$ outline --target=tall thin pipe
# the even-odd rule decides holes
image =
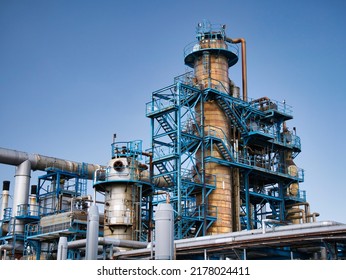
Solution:
[[[241,52],[242,70],[242,80],[243,96],[243,100],[246,101],[247,101],[248,98],[247,93],[247,73],[246,54],[246,42],[244,38],[238,38],[234,39],[226,37],[225,40],[227,42],[235,44],[241,43]]]

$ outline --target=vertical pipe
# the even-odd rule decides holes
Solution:
[[[62,235],[59,239],[58,246],[57,256],[57,260],[65,260],[67,259],[68,247],[67,237],[63,236]]]
[[[7,207],[8,209],[9,193],[10,181],[3,181],[3,187],[2,198],[2,202],[0,212],[0,220],[3,220],[4,216],[4,212]]]
[[[16,167],[14,192],[13,203],[12,217],[15,218],[18,214],[18,206],[23,205],[28,203],[29,189],[30,185],[31,169],[31,164],[28,159],[20,164]],[[16,220],[15,225],[15,233],[22,234],[24,233],[24,223],[20,220]]]
[[[207,233],[207,224],[208,206],[207,195],[206,182],[205,161],[204,162],[205,154],[205,141],[202,141],[201,148],[201,159],[200,157],[201,163],[201,170],[198,172],[202,172],[202,182],[203,186],[202,193],[202,197],[203,217],[203,235],[204,237]],[[200,97],[201,98],[200,105],[200,111],[202,114],[200,121],[201,122],[200,127],[201,125],[201,137],[203,140],[205,136],[205,132],[204,125],[205,127],[204,120],[204,96],[202,93]]]
[[[245,173],[244,176],[244,182],[245,194],[246,210],[246,214],[247,220],[246,222],[247,226],[247,230],[251,230],[251,220],[250,205],[250,201],[249,186],[249,182],[248,173]]]
[[[246,42],[244,38],[230,39],[232,38],[225,38],[226,43],[227,42],[234,43],[234,44],[241,43],[241,49],[242,73],[242,80],[243,96],[243,100],[246,101],[247,101],[248,97],[247,96],[247,73],[246,54]]]
[[[88,214],[87,234],[86,243],[86,255],[85,259],[88,260],[97,260],[98,248],[98,243],[99,221],[99,215],[98,208],[96,204],[94,204],[90,206]]]
[[[181,192],[182,188],[181,175],[182,174],[181,167],[181,157],[177,157],[176,164],[178,165],[176,166],[177,172],[177,191],[178,195],[177,208],[177,214],[179,219],[178,224],[179,222],[178,231],[178,238],[182,238],[182,221],[180,218],[182,217]],[[181,129],[178,129],[177,136],[177,146],[176,148],[179,154],[181,151]],[[181,83],[179,81],[177,84],[177,104],[180,104],[181,87]],[[177,110],[177,117],[176,115],[177,123],[177,127],[181,128],[181,119],[180,110]]]

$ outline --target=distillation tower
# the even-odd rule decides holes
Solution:
[[[205,21],[197,25],[196,34],[197,41],[187,46],[184,51],[184,63],[194,70],[175,78],[173,84],[152,93],[152,100],[147,105],[147,115],[151,120],[152,134],[153,178],[165,180],[166,184],[165,190],[171,193],[171,200],[175,207],[177,214],[176,238],[232,232],[260,228],[263,222],[275,224],[302,223],[313,221],[317,213],[311,213],[304,191],[299,188],[299,184],[304,180],[304,171],[296,166],[293,159],[301,152],[301,144],[295,130],[289,130],[286,122],[293,118],[291,107],[266,97],[249,100],[247,92],[246,63],[246,41],[242,38],[233,39],[226,36],[224,26],[215,26]],[[241,50],[242,78],[242,95],[239,89],[229,77],[229,68],[238,62],[240,44]]]
[[[109,162],[106,168],[100,169],[96,171],[94,179],[94,189],[104,195],[104,237],[110,237],[125,240],[137,240],[135,241],[147,240],[147,235],[150,235],[149,224],[151,219],[148,196],[152,194],[152,188],[149,177],[148,166],[140,161],[146,153],[142,151],[142,140],[138,140],[127,142],[112,142],[112,158]]]

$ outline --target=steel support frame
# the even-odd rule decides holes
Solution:
[[[207,207],[207,197],[215,186],[215,180],[205,181],[204,161],[197,158],[197,151],[201,154],[201,158],[204,159],[204,135],[203,124],[204,116],[196,114],[196,106],[201,106],[200,111],[203,112],[203,92],[198,89],[183,83],[177,79],[174,84],[153,93],[151,102],[147,104],[147,116],[151,118],[153,163],[154,169],[153,182],[157,184],[156,189],[158,193],[165,191],[170,194],[170,201],[174,208],[176,221],[175,226],[175,238],[178,239],[200,235],[205,235],[207,229],[217,217],[215,216],[210,216]],[[200,194],[200,205],[197,205],[195,194]],[[164,182],[165,186],[160,186],[160,182]],[[157,203],[163,200],[158,199]]]

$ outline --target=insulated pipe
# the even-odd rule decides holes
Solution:
[[[248,97],[247,96],[247,75],[246,56],[246,42],[244,38],[238,38],[234,39],[226,37],[225,40],[227,42],[235,44],[241,43],[242,63],[242,82],[243,96],[243,100],[246,101],[247,101]]]
[[[136,241],[128,240],[122,240],[113,238],[105,237],[98,237],[98,244],[101,245],[112,245],[115,247],[120,247],[136,249],[142,249],[147,247],[149,243],[145,242]],[[87,239],[82,239],[80,240],[72,241],[68,242],[68,248],[71,249],[76,249],[85,247],[87,243]]]
[[[67,258],[68,249],[67,251],[68,245],[67,238],[66,236],[62,236],[59,238],[58,247],[57,256],[57,260],[66,260]]]
[[[25,160],[25,161],[21,163],[16,167],[15,178],[15,183],[13,201],[12,217],[18,216],[18,206],[23,205],[28,203],[29,190],[30,186],[31,168],[31,163],[29,160]],[[24,232],[24,221],[22,220],[15,219],[14,233],[20,233],[20,234]]]
[[[288,214],[293,214],[294,212],[301,212],[303,216],[302,215],[303,221],[303,223],[310,222],[311,222],[310,219],[306,219],[311,217],[310,210],[310,206],[308,202],[300,202],[298,203],[297,203],[290,205],[290,209],[287,210]],[[298,206],[304,206],[305,209],[303,210],[304,209],[294,208],[296,207],[300,207]],[[293,219],[295,219],[295,217],[290,218]],[[316,221],[314,218],[314,222]],[[298,209],[299,209],[299,211],[297,210]],[[299,219],[301,218],[296,218]]]
[[[262,222],[262,234],[265,234],[266,232],[266,224],[270,223],[277,224],[281,224],[281,222],[277,220],[273,219],[263,219]]]
[[[3,181],[3,187],[2,198],[2,202],[0,212],[0,221],[3,220],[4,216],[4,212],[7,207],[8,209],[9,193],[10,181]]]
[[[87,234],[86,241],[86,260],[97,260],[98,250],[98,244],[99,222],[99,215],[98,208],[96,204],[94,204],[90,206],[88,214]]]
[[[80,163],[68,160],[51,157],[37,154],[31,154],[24,152],[3,148],[0,147],[0,163],[5,164],[17,166],[27,160],[31,163],[31,170],[39,170],[44,171],[48,167],[56,167],[66,171],[75,173],[79,172]],[[87,171],[88,179],[92,179],[95,170],[102,167],[102,166],[95,164],[87,164]]]
[[[302,220],[303,221],[301,222],[306,223],[306,215],[304,210],[299,208],[291,208],[290,210],[289,208],[287,215],[287,219],[292,221],[294,220],[298,220],[298,224],[301,218]],[[301,215],[298,214],[302,213],[301,214]],[[299,215],[296,215],[297,214]]]

